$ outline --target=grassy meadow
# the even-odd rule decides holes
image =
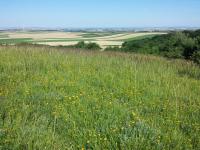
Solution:
[[[71,50],[38,46],[0,46],[0,149],[26,149],[50,150],[53,149],[78,149],[82,150],[97,149],[192,149],[200,149],[200,71],[199,67],[190,62],[182,60],[170,60],[160,57],[130,53]]]

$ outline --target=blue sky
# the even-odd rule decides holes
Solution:
[[[0,27],[68,27],[162,27],[175,26],[200,27],[200,0],[0,0]]]

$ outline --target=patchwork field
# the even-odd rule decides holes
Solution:
[[[126,33],[118,32],[52,32],[41,32],[37,31],[39,32],[1,32],[0,35],[0,43],[9,44],[14,44],[24,42],[42,44],[54,46],[63,45],[73,45],[80,41],[90,42],[94,42],[99,44],[102,48],[104,48],[108,46],[120,46],[123,42],[131,39],[132,40],[139,38],[147,38],[160,34],[166,34],[164,33],[157,32],[141,33],[137,33],[129,32],[131,33],[125,32]]]

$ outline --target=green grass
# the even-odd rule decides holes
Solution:
[[[79,149],[190,149],[200,149],[200,93],[200,82],[199,77],[200,73],[200,69],[192,63],[179,60],[168,60],[158,57],[141,55],[110,52],[94,52],[29,46],[25,47],[7,46],[0,48],[0,143],[0,149]]]

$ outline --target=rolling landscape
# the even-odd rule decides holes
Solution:
[[[0,43],[2,44],[6,44],[25,43],[30,43],[47,45],[54,46],[60,46],[58,45],[67,46],[76,44],[80,41],[90,42],[94,42],[98,44],[103,48],[107,47],[108,46],[121,46],[124,41],[126,41],[134,39],[140,39],[148,37],[153,37],[154,35],[165,34],[164,32],[147,32],[143,33],[125,32],[74,32],[44,31],[25,31],[7,32],[3,31],[5,32],[0,33]]]
[[[167,22],[172,25],[168,27],[162,27],[161,14],[157,6],[153,6],[145,0],[137,3],[126,0],[127,4],[108,1],[108,9],[104,9],[107,15],[100,16],[99,12],[103,13],[96,4],[102,8],[106,2],[92,2],[88,0],[83,3],[65,2],[61,0],[49,4],[36,0],[30,4],[26,2],[23,4],[16,0],[19,3],[5,2],[0,5],[7,19],[0,15],[0,19],[5,20],[0,25],[0,150],[200,150],[200,20],[194,23],[189,14],[196,19],[196,13],[189,9],[187,15],[177,13],[178,5],[172,7],[172,3],[156,1],[159,6],[164,9],[168,8],[176,15],[166,14],[171,18]],[[137,22],[142,25],[147,24],[152,27],[100,27],[83,28],[81,24],[88,25],[94,24],[100,26],[99,19],[107,26],[114,26],[116,18],[123,21],[128,25],[134,26]],[[159,21],[154,20],[152,25],[148,17],[141,16],[139,20],[135,14],[137,6],[142,9],[141,5],[149,9],[155,8],[155,16]],[[78,15],[82,16],[90,14],[87,18],[78,17],[74,20],[66,14],[79,9]],[[76,19],[80,21],[79,28],[55,28],[64,22],[66,26],[77,25]],[[199,11],[196,7],[199,2],[185,1],[194,10]],[[51,25],[56,27],[40,27],[31,29],[35,22],[39,25]],[[22,6],[29,11],[21,17],[22,13],[18,12]],[[16,11],[11,15],[5,13],[11,6]],[[118,6],[125,6],[123,10],[125,14],[121,15],[122,10],[117,11]],[[17,28],[24,22],[28,24],[26,28]],[[134,23],[127,22],[124,18],[136,20]],[[187,18],[185,22],[177,19],[183,16]],[[18,21],[12,24],[15,28],[10,27],[13,19]],[[66,22],[61,19],[63,14],[63,18],[70,18]],[[49,22],[48,15],[55,19]],[[153,27],[157,22],[161,27]],[[174,25],[173,17],[178,21]],[[90,5],[88,13],[85,12]],[[42,16],[41,21],[36,20]],[[45,10],[47,15],[43,17]],[[178,25],[187,27],[177,27]]]

